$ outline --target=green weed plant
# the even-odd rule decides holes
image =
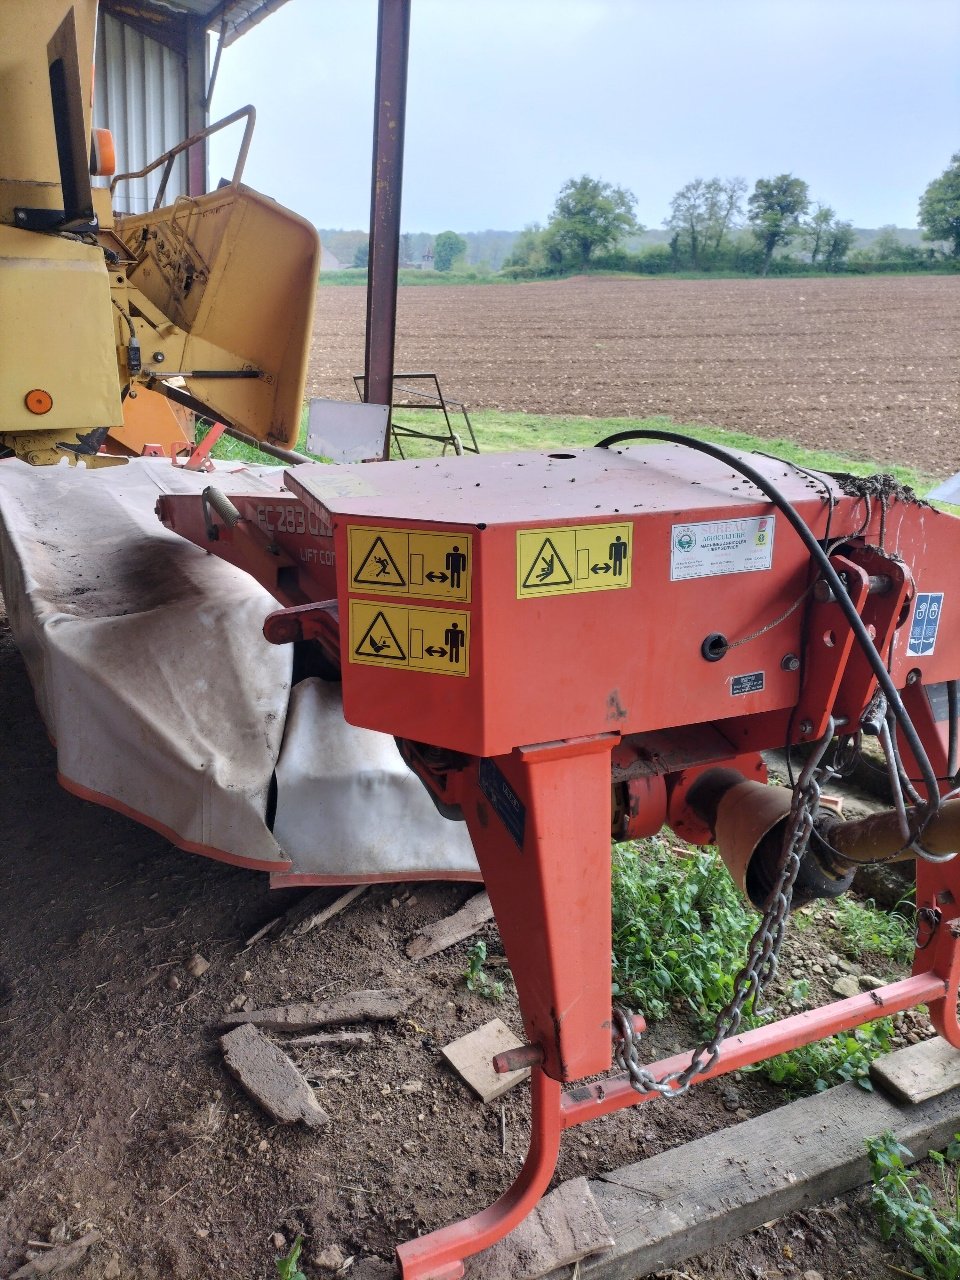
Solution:
[[[895,1240],[909,1248],[918,1260],[918,1265],[912,1272],[890,1267],[901,1274],[921,1276],[929,1280],[960,1280],[960,1171],[956,1164],[960,1156],[960,1133],[943,1153],[930,1152],[940,1183],[940,1198],[945,1207],[940,1208],[933,1190],[916,1171],[907,1168],[905,1161],[913,1158],[909,1149],[899,1143],[892,1132],[886,1131],[878,1137],[866,1140],[873,1184],[871,1202],[878,1219],[882,1238],[886,1241]]]
[[[671,1009],[688,1011],[699,1035],[710,1030],[716,1013],[732,998],[735,977],[744,964],[748,944],[759,922],[759,915],[744,902],[715,850],[694,848],[661,837],[613,846],[613,956],[614,992],[618,999],[641,1010],[652,1022],[662,1019]],[[892,1048],[893,1025],[891,1019],[879,1019],[849,1032],[801,1047],[748,1068],[793,1094],[815,1092],[848,1080],[870,1090],[869,1066],[872,1059]],[[881,913],[850,901],[842,914],[861,912],[868,920],[860,929],[892,946]],[[788,985],[785,1001],[795,1008],[806,1003],[810,983],[801,979]],[[770,1009],[746,1010],[742,1030],[759,1026],[779,1015]]]
[[[490,1001],[498,1002],[504,997],[504,983],[490,978],[484,968],[487,958],[487,944],[481,939],[470,948],[468,954],[468,964],[463,976],[468,990]]]
[[[276,1268],[279,1280],[308,1280],[299,1266],[299,1261],[302,1251],[304,1236],[298,1235],[287,1254],[283,1257],[276,1258],[274,1264]]]

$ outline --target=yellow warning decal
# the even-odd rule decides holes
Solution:
[[[427,608],[371,602],[351,598],[349,624],[349,661],[353,663],[458,676],[469,675],[470,618],[468,613],[441,608]]]
[[[632,567],[632,523],[588,525],[548,529],[517,530],[517,595],[519,599],[630,587]]]
[[[469,602],[472,576],[472,536],[467,533],[445,533],[377,528],[353,525],[348,528],[351,593],[399,595]]]

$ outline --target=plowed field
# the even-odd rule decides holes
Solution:
[[[472,406],[538,413],[636,417],[665,414],[680,422],[711,423],[877,460],[908,463],[936,478],[960,470],[960,276],[691,281],[585,278],[524,284],[401,288],[399,301],[397,370],[436,369],[444,390]],[[351,373],[362,370],[365,290],[321,285],[308,394],[352,397]]]

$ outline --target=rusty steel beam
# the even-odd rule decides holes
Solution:
[[[394,363],[404,134],[411,0],[379,0],[374,126],[364,372],[364,401],[391,406]],[[388,423],[383,456],[389,458],[390,434]]]

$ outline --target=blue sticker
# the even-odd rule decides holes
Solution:
[[[924,656],[932,654],[934,650],[944,601],[944,593],[918,593],[916,600],[907,649],[907,656]]]
[[[479,782],[480,788],[518,846],[522,851],[525,829],[526,809],[502,772],[492,759],[482,757],[479,763]]]

